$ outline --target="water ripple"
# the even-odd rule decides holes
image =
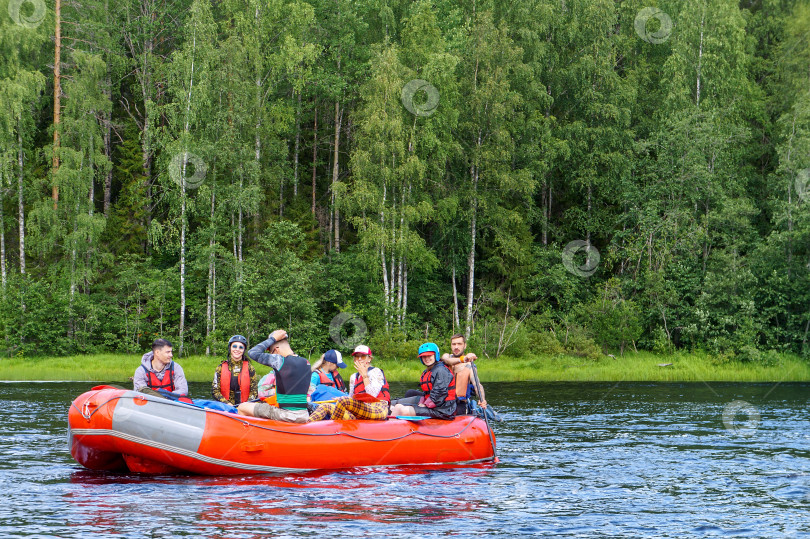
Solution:
[[[71,400],[89,384],[0,384],[0,485],[6,502],[0,505],[0,537],[210,537],[217,538],[290,537],[336,535],[439,537],[444,535],[489,536],[636,537],[805,537],[810,506],[810,411],[807,406],[808,384],[686,384],[492,384],[487,388],[490,401],[498,404],[505,421],[495,426],[501,463],[468,467],[368,469],[286,476],[259,475],[238,477],[151,476],[97,473],[83,469],[70,458],[66,440],[66,412]],[[756,426],[745,431],[726,428],[723,409],[732,401],[746,401],[761,415]],[[202,383],[191,390],[206,391]]]

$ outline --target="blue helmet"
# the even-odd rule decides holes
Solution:
[[[420,346],[418,350],[418,355],[421,359],[422,354],[427,354],[431,353],[435,354],[435,361],[439,361],[440,356],[440,352],[438,346],[434,343],[428,342],[430,343],[425,343]]]

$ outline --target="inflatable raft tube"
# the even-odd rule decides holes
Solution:
[[[376,466],[477,463],[495,460],[486,422],[474,416],[460,416],[451,421],[428,419],[417,422],[393,419],[385,421],[324,421],[305,424],[294,424],[206,409],[129,390],[100,386],[77,397],[70,406],[68,435],[71,454],[78,463],[92,470],[114,470],[156,474],[167,473],[188,473],[210,475],[229,475],[263,473],[283,473]]]

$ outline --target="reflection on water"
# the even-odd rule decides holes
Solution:
[[[810,384],[493,384],[487,388],[490,401],[498,404],[505,421],[495,426],[501,463],[474,466],[374,468],[284,476],[258,475],[237,477],[151,476],[100,473],[83,469],[70,458],[66,440],[66,411],[71,400],[91,384],[0,384],[3,419],[0,423],[0,484],[6,499],[0,506],[0,535],[147,537],[189,536],[227,538],[312,535],[363,536],[523,535],[584,537],[649,536],[659,537],[714,536],[794,537],[806,533],[810,498]],[[728,428],[729,402],[739,410],[755,410],[759,417],[744,430]],[[206,391],[204,383],[191,390]]]

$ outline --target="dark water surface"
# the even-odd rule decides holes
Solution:
[[[653,537],[810,537],[810,384],[503,383],[486,385],[489,398],[501,412],[505,421],[495,425],[500,464],[435,469],[411,468],[356,470],[282,477],[261,475],[239,477],[145,476],[89,472],[73,461],[67,448],[66,415],[71,400],[94,384],[82,383],[0,383],[0,490],[0,537],[139,537],[398,536],[433,537],[446,535],[475,536]],[[210,385],[192,383],[192,393],[203,397]],[[394,384],[392,394],[401,394],[406,386]]]

